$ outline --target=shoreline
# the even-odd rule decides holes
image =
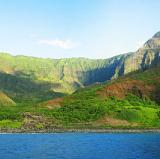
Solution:
[[[51,133],[160,133],[160,129],[155,129],[157,128],[153,129],[153,128],[151,129],[56,129],[42,130],[44,129],[40,130],[30,130],[14,129],[0,129],[0,134],[14,134],[18,133],[20,134],[24,134],[29,133],[27,134],[33,133],[37,134],[42,133],[46,134]]]

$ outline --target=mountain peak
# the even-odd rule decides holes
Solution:
[[[154,35],[154,36],[145,43],[144,46],[145,50],[146,48],[153,49],[160,49],[160,31],[155,34]]]
[[[158,32],[155,34],[154,34],[153,38],[160,38],[160,31]]]

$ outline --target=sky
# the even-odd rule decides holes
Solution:
[[[82,0],[0,0],[0,52],[7,52],[16,55],[23,55],[48,58],[59,58],[82,57],[97,59],[102,58],[108,58],[123,53],[135,51],[144,44],[143,43],[153,36],[156,32],[160,31],[160,0]]]

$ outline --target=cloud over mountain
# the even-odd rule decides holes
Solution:
[[[44,39],[46,40],[40,40],[39,43],[42,44],[53,46],[55,46],[65,49],[71,49],[76,47],[76,44],[70,40],[66,40],[54,39],[50,40]]]

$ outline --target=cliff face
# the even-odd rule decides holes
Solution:
[[[133,53],[126,58],[124,62],[124,68],[123,73],[126,74],[133,71],[139,70],[143,70],[150,67],[151,66],[155,64],[159,61],[160,61],[160,32],[157,33],[143,45],[143,47],[139,49],[139,50],[134,53]]]
[[[54,59],[46,59],[30,57],[22,56],[13,56],[9,54],[1,53],[0,56],[0,71],[2,75],[0,75],[0,81],[4,81],[0,85],[0,90],[5,92],[9,92],[21,94],[24,92],[35,92],[39,89],[43,96],[42,91],[51,93],[51,92],[55,92],[72,93],[77,89],[94,83],[101,82],[117,78],[122,75],[138,70],[144,70],[150,67],[160,61],[160,32],[158,32],[150,39],[144,44],[144,46],[137,51],[133,53],[124,54],[107,59],[99,59],[95,60],[83,58]],[[11,80],[15,78],[17,80]],[[11,79],[8,77],[12,77]],[[19,82],[24,81],[26,82]]]
[[[58,60],[54,59],[46,59],[30,57],[20,56],[12,56],[8,54],[1,53],[0,56],[0,72],[8,74],[16,77],[17,78],[23,78],[30,83],[30,81],[38,83],[47,83],[50,85],[49,90],[59,92],[70,93],[74,92],[77,88],[92,84],[96,82],[103,82],[110,79],[115,76],[116,69],[117,69],[125,58],[126,55],[121,55],[108,59],[94,60],[82,58],[59,59]]]

